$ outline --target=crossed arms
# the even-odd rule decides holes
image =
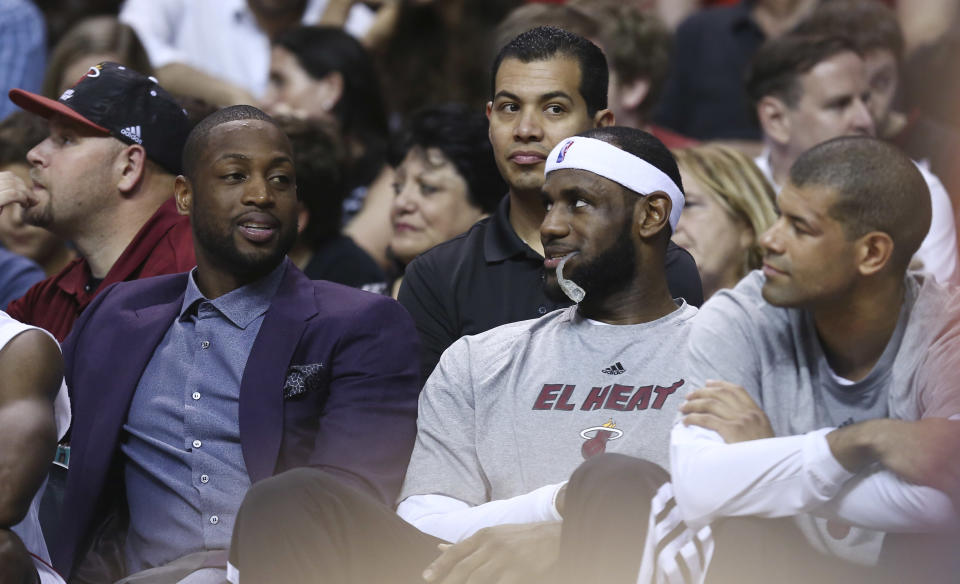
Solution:
[[[931,417],[914,422],[886,419],[873,420],[836,429],[826,428],[798,436],[774,437],[766,416],[742,387],[715,381],[690,394],[682,410],[686,417],[674,427],[671,439],[671,468],[676,498],[687,522],[694,525],[706,524],[720,517],[749,515],[765,517],[790,516],[806,512],[858,526],[888,532],[922,532],[955,530],[960,523],[953,500],[960,491],[960,468],[955,454],[960,443],[960,421]]]

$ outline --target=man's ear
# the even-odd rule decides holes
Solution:
[[[873,275],[885,268],[889,264],[895,245],[891,237],[885,232],[875,231],[858,238],[855,244],[857,265],[860,273],[865,276]]]
[[[594,127],[597,128],[611,126],[615,124],[614,114],[610,109],[606,109],[596,111],[593,117]]]
[[[635,207],[634,221],[638,235],[642,239],[649,239],[657,236],[660,232],[669,227],[669,220],[672,209],[672,201],[668,195],[661,191],[656,191],[640,198]]]
[[[631,82],[620,84],[619,93],[620,98],[619,100],[623,110],[628,111],[634,111],[641,105],[648,95],[650,87],[650,79],[641,77]]]
[[[766,96],[761,99],[757,105],[757,113],[758,119],[764,134],[778,144],[788,144],[792,131],[789,114],[789,107],[779,98],[772,96]]]
[[[310,212],[302,202],[298,202],[297,225],[297,230],[298,234],[302,234],[305,229],[309,223],[310,217]]]
[[[118,190],[125,195],[131,193],[142,181],[147,163],[147,159],[145,150],[142,146],[135,144],[126,146],[118,155],[119,179],[117,186]]]
[[[174,196],[178,213],[185,216],[190,216],[193,204],[192,200],[193,198],[192,186],[188,178],[183,175],[179,175],[175,178],[174,189]]]

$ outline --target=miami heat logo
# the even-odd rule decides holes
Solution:
[[[593,456],[604,453],[606,449],[606,442],[618,439],[622,436],[624,432],[616,427],[616,425],[611,419],[602,425],[588,428],[581,431],[580,435],[585,441],[581,448],[581,453],[585,460]]]

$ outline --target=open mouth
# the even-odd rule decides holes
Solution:
[[[277,227],[275,223],[271,223],[258,221],[244,221],[239,224],[239,231],[249,240],[255,242],[263,242],[272,238],[277,231]]]

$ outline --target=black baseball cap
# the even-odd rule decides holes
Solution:
[[[93,66],[72,88],[67,90],[56,100],[19,89],[9,90],[9,97],[13,103],[25,110],[45,118],[61,115],[105,135],[111,136],[128,144],[139,144],[143,146],[148,157],[173,174],[180,174],[182,149],[191,128],[186,110],[152,78],[113,62],[103,62]]]

